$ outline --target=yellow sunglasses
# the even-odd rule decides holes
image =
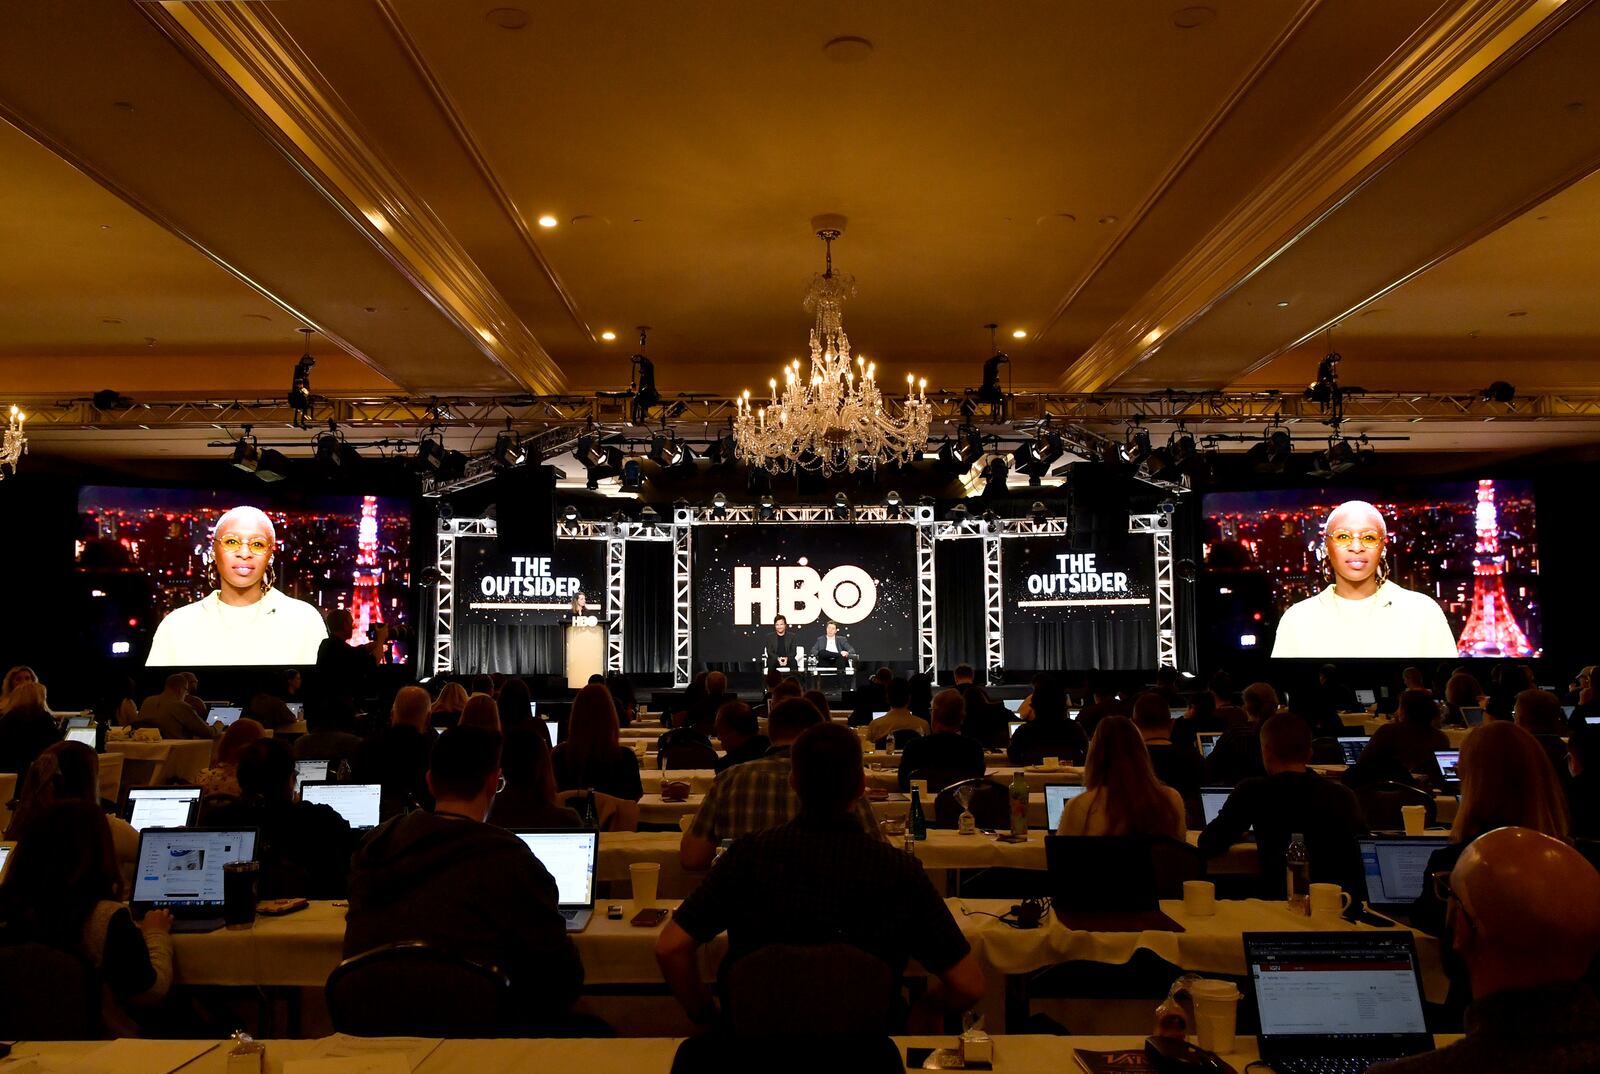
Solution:
[[[263,537],[252,537],[248,541],[236,535],[230,534],[219,538],[217,543],[224,551],[236,555],[247,548],[252,555],[264,556],[271,552],[273,545],[270,539]]]

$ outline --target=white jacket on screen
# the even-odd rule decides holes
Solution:
[[[236,607],[223,604],[215,591],[198,601],[171,611],[158,626],[146,665],[152,667],[186,668],[204,666],[251,665],[306,666],[315,665],[318,647],[328,634],[322,617],[315,607],[273,588],[252,606]]]
[[[1397,658],[1402,659],[1447,659],[1457,657],[1457,643],[1443,612],[1432,598],[1386,580],[1372,597],[1356,601],[1337,596],[1332,586],[1289,607],[1279,621],[1272,658],[1349,659]]]

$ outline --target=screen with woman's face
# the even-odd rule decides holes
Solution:
[[[1210,493],[1203,500],[1205,569],[1200,594],[1200,618],[1228,650],[1282,654],[1278,628],[1292,607],[1298,626],[1310,625],[1321,633],[1297,635],[1293,656],[1334,658],[1351,651],[1338,640],[1338,631],[1383,630],[1382,612],[1369,619],[1365,599],[1376,596],[1404,610],[1407,624],[1429,611],[1412,593],[1430,599],[1442,613],[1459,657],[1534,657],[1542,651],[1542,630],[1534,495],[1531,481],[1487,479],[1406,487],[1278,490]],[[1433,651],[1407,651],[1416,632],[1400,632],[1386,647],[1385,655],[1398,659],[1441,655]]]
[[[362,495],[298,496],[191,489],[147,489],[85,485],[79,495],[75,564],[88,589],[91,609],[102,606],[107,614],[92,616],[91,631],[110,655],[151,655],[154,666],[244,665],[305,666],[314,648],[311,628],[332,609],[348,609],[356,623],[351,645],[374,641],[379,625],[387,625],[391,661],[410,658],[402,627],[411,621],[411,513],[405,501]],[[242,635],[220,642],[214,634],[236,624]],[[167,630],[161,624],[186,608]],[[269,603],[262,600],[269,589],[277,592]]]

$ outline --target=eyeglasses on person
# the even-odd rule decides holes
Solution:
[[[1380,547],[1384,540],[1384,535],[1377,531],[1370,530],[1357,533],[1343,529],[1339,529],[1329,532],[1328,537],[1336,546],[1342,549],[1347,549],[1358,543],[1365,549],[1371,550]]]
[[[217,543],[226,552],[236,555],[247,548],[252,555],[263,556],[271,552],[273,545],[270,539],[263,537],[252,537],[248,541],[236,535],[230,534],[218,538]]]

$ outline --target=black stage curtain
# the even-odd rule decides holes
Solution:
[[[984,570],[983,541],[976,539],[941,540],[935,543],[936,646],[939,669],[947,673],[960,663],[968,663],[978,670],[981,679],[984,662]]]
[[[1148,669],[1156,667],[1156,651],[1153,623],[1148,620],[1126,620],[1113,621],[1066,621],[1040,624],[1030,630],[1007,631],[1006,644],[1009,665],[1025,670]]]
[[[565,640],[563,627],[556,625],[522,625],[466,622],[458,623],[452,639],[454,674],[565,675]]]
[[[673,548],[670,542],[631,542],[626,545],[624,621],[624,671],[628,674],[658,674],[672,671],[673,662]]]

